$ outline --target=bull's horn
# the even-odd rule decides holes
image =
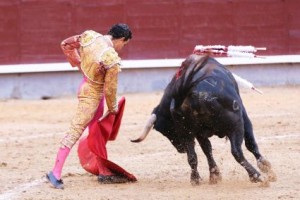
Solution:
[[[130,141],[133,142],[140,142],[144,140],[150,131],[153,126],[153,125],[156,120],[156,115],[154,114],[152,114],[147,123],[145,127],[144,128],[143,133],[138,139],[132,140]]]

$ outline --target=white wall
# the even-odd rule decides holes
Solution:
[[[9,99],[13,98],[22,99],[30,99],[53,98],[67,96],[75,96],[82,77],[79,71],[72,67],[67,63],[51,63],[47,64],[15,65],[4,66],[0,66],[0,99]],[[300,85],[300,56],[296,55],[294,56],[277,56],[267,57],[263,59],[217,58],[221,63],[227,66],[231,71],[253,83],[256,86],[298,85]],[[176,70],[184,59],[174,59],[166,60],[145,60],[123,61],[122,71],[119,78],[119,86],[118,93],[159,91],[163,90],[172,77]]]

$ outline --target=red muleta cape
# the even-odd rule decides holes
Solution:
[[[80,162],[83,168],[87,171],[95,175],[110,175],[114,174],[121,175],[127,177],[131,181],[137,181],[136,177],[125,170],[121,167],[114,163],[108,160],[107,152],[106,148],[106,144],[108,140],[115,140],[117,136],[121,122],[125,105],[125,97],[122,97],[118,103],[118,112],[115,114],[109,114],[105,116],[99,121],[99,118],[103,115],[104,101],[103,99],[100,103],[94,119],[91,122],[89,126],[89,134],[81,139],[80,138],[78,149],[78,154]]]

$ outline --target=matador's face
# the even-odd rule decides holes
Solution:
[[[114,45],[114,49],[118,52],[120,52],[123,48],[124,46],[128,44],[130,40],[125,41],[124,38],[125,37],[121,37],[123,38],[115,39],[112,41]]]

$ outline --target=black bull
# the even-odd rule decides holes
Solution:
[[[241,164],[248,173],[252,182],[262,182],[275,181],[276,177],[272,170],[270,164],[260,153],[256,142],[253,133],[252,125],[241,99],[236,81],[229,70],[212,58],[207,56],[201,56],[192,54],[184,62],[165,90],[164,94],[159,105],[154,109],[141,137],[131,142],[139,142],[143,140],[149,132],[152,127],[166,136],[180,153],[187,152],[188,162],[191,168],[191,184],[199,184],[200,177],[197,168],[198,163],[195,148],[195,138],[198,141],[208,161],[211,183],[217,183],[221,178],[221,174],[212,154],[212,148],[209,137],[216,135],[221,138],[226,137],[230,140],[231,146],[231,152],[237,162]],[[244,157],[241,146],[245,138],[246,148],[256,157],[259,169],[263,172],[268,174],[264,178]]]

